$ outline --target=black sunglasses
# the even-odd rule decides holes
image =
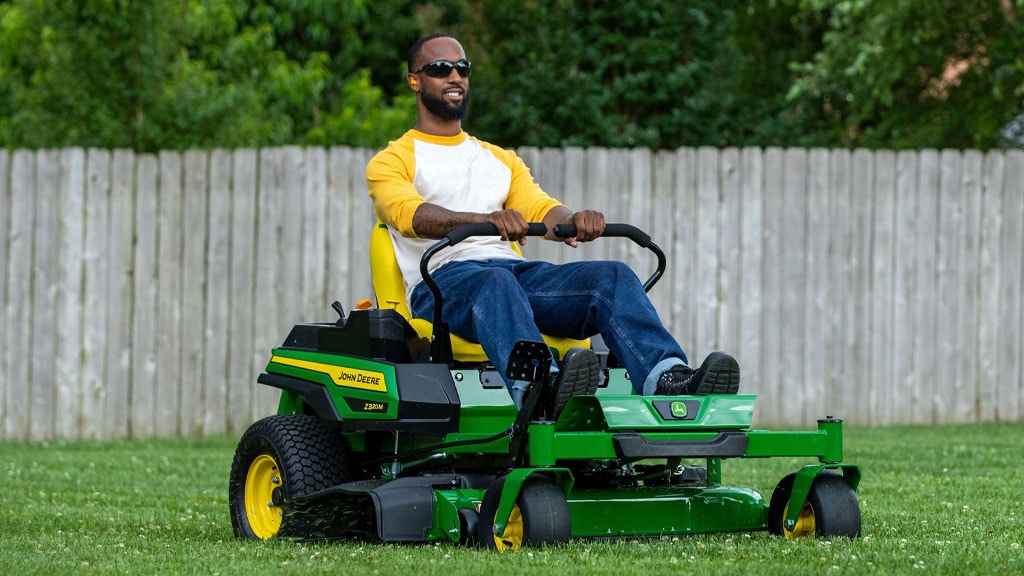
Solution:
[[[470,76],[472,63],[465,59],[455,62],[444,60],[438,60],[424,65],[411,73],[425,72],[428,76],[435,78],[445,78],[449,76],[454,68],[462,78],[466,78]]]

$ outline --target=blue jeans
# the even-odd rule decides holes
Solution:
[[[588,261],[560,264],[528,260],[500,259],[484,261],[457,261],[446,264],[431,275],[441,289],[444,305],[442,317],[453,333],[481,345],[493,365],[504,374],[513,345],[520,340],[541,341],[541,333],[553,336],[581,339],[600,334],[608,347],[629,373],[635,392],[653,395],[658,376],[672,366],[687,363],[686,355],[662,323],[635,273],[624,263],[613,261]],[[414,316],[432,319],[433,295],[422,281],[413,291],[410,306]],[[511,391],[516,383],[505,380]]]

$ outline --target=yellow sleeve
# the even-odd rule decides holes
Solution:
[[[541,222],[550,210],[557,206],[564,206],[561,202],[551,197],[537,184],[525,163],[513,150],[506,150],[487,143],[481,143],[486,147],[511,170],[512,174],[509,194],[505,204],[505,209],[514,209],[521,213],[528,222]]]
[[[413,184],[415,173],[415,160],[411,138],[404,136],[375,155],[367,165],[366,172],[368,192],[373,201],[375,214],[390,227],[406,237],[417,237],[413,228],[413,216],[419,206],[425,202]]]

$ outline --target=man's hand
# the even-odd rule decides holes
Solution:
[[[513,241],[518,241],[521,245],[525,244],[528,228],[528,224],[522,214],[515,210],[506,209],[493,212],[487,215],[487,221],[494,224],[497,228],[501,236],[502,240]]]
[[[577,247],[578,242],[587,242],[595,239],[603,235],[605,228],[605,221],[602,212],[590,210],[583,210],[574,213],[564,206],[557,206],[549,211],[543,220],[549,229],[546,238],[553,240],[559,240],[572,247]],[[554,227],[560,224],[575,224],[577,231],[576,237],[559,238],[554,235]]]
[[[577,242],[586,242],[591,241],[602,236],[605,229],[605,221],[602,213],[594,210],[583,210],[578,212],[573,213],[567,223],[575,224],[577,232],[576,238],[569,238],[565,239],[565,243],[573,247],[577,247]]]

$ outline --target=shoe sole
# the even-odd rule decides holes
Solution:
[[[740,371],[737,361],[731,356],[721,352],[714,352],[707,357],[701,368],[704,372],[694,393],[698,395],[717,394],[735,394],[739,391],[740,377]]]
[[[571,397],[577,395],[591,395],[595,393],[599,385],[601,368],[599,359],[592,350],[580,347],[574,347],[567,352],[559,373],[559,384],[555,393],[554,406],[554,415],[556,419]]]

